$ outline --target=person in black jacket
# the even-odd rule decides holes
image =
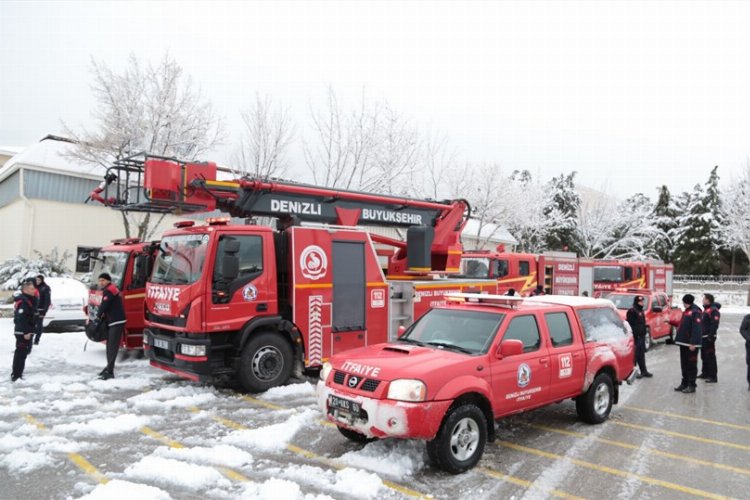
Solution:
[[[744,317],[739,330],[745,341],[746,355],[747,373],[748,391],[750,391],[750,313]]]
[[[111,276],[107,273],[103,273],[99,275],[99,285],[103,292],[102,300],[97,312],[97,316],[95,321],[104,321],[107,325],[108,331],[106,347],[107,361],[107,365],[103,371],[99,373],[99,378],[103,380],[114,378],[114,367],[126,321],[124,306],[120,293],[116,286],[112,283]]]
[[[14,332],[16,339],[16,347],[14,355],[11,377],[11,381],[14,382],[22,377],[25,367],[26,358],[29,352],[29,349],[36,326],[35,319],[37,304],[33,279],[26,279],[22,285],[22,293],[15,299],[14,308]]]
[[[35,281],[36,287],[39,294],[37,309],[37,319],[35,331],[34,345],[38,345],[42,334],[44,317],[46,315],[51,304],[51,290],[49,286],[45,281],[45,277],[40,274],[36,276]]]
[[[715,343],[720,320],[720,304],[716,303],[712,294],[704,294],[703,303],[704,309],[702,319],[702,346],[701,350],[702,372],[697,378],[705,379],[706,383],[717,383],[717,365]]]
[[[649,378],[654,375],[648,371],[646,367],[645,355],[646,351],[646,323],[644,309],[644,298],[641,294],[634,297],[632,307],[626,312],[626,320],[631,327],[635,341],[636,350],[635,355],[635,360],[639,368],[638,378],[646,377]]]
[[[694,393],[696,390],[696,386],[698,351],[702,343],[702,312],[700,308],[694,304],[694,296],[690,294],[685,294],[682,299],[683,303],[685,309],[678,328],[675,340],[675,344],[680,345],[680,354],[682,377],[681,383],[673,390],[685,393]]]

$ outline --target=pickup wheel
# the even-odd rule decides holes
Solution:
[[[653,340],[651,336],[651,333],[650,328],[646,327],[646,333],[644,341],[645,345],[645,352],[648,352],[651,348],[653,344]]]
[[[341,427],[337,426],[338,431],[345,437],[349,440],[354,442],[361,443],[368,443],[376,440],[378,438],[372,438],[365,435],[356,431]]]
[[[239,382],[244,390],[255,393],[265,391],[273,387],[285,384],[291,376],[293,365],[293,355],[292,348],[287,340],[277,333],[268,331],[254,334],[242,350],[238,375]]]
[[[436,437],[427,443],[428,456],[433,465],[452,474],[459,474],[473,467],[480,459],[483,453],[487,438],[487,423],[485,415],[480,408],[473,404],[464,404],[450,410],[444,419]]]
[[[599,424],[605,421],[610,414],[614,398],[613,383],[611,377],[603,372],[596,376],[596,377],[586,393],[576,398],[576,409],[579,417],[584,421],[591,424]]]

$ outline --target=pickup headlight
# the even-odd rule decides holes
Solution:
[[[415,402],[424,401],[426,396],[426,387],[423,381],[411,379],[399,379],[390,382],[387,397],[389,399]]]
[[[198,345],[180,344],[180,350],[183,355],[192,356],[206,356],[206,345]]]
[[[332,366],[329,362],[325,362],[323,365],[319,375],[321,381],[325,382],[327,380],[328,376],[332,370]]]

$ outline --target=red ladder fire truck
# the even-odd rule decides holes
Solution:
[[[219,211],[234,217],[260,216],[277,218],[277,228],[233,223],[227,218],[209,218],[206,225],[186,220],[163,234],[146,291],[146,328],[142,339],[151,365],[193,380],[236,378],[244,389],[255,393],[285,383],[293,373],[298,376],[306,369],[319,368],[326,359],[337,352],[390,340],[401,325],[408,325],[434,305],[444,302],[443,294],[454,292],[496,292],[497,280],[446,279],[446,275],[459,272],[462,249],[459,237],[471,210],[464,200],[438,202],[321,188],[303,184],[253,179],[218,181],[215,163],[186,163],[174,159],[142,155],[120,161],[108,169],[105,188],[99,197],[105,204],[120,210],[181,214]],[[407,227],[406,242],[355,228],[374,225]],[[374,244],[393,246],[388,265],[388,280],[383,273]],[[319,224],[313,227],[299,225],[303,222]]]

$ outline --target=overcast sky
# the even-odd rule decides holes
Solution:
[[[155,62],[167,49],[202,88],[236,135],[240,109],[248,105],[256,91],[269,94],[289,107],[302,126],[308,116],[308,103],[320,102],[329,83],[343,96],[357,96],[363,87],[372,98],[383,98],[420,125],[445,132],[462,157],[472,161],[498,161],[505,170],[527,169],[544,179],[576,169],[581,183],[623,196],[642,191],[654,197],[656,186],[665,183],[675,192],[705,181],[712,166],[718,164],[725,183],[744,165],[750,153],[750,2],[527,2],[517,3],[425,2],[265,3],[113,2],[14,2],[0,1],[0,145],[23,146],[60,131],[61,119],[73,125],[87,124],[92,104],[89,91],[91,57],[121,67],[130,52]],[[216,151],[214,160],[229,161],[232,143]]]

